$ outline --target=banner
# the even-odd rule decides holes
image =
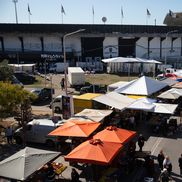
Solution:
[[[62,109],[63,119],[69,119],[72,115],[73,117],[74,112],[73,105],[73,97],[71,96],[62,96]]]

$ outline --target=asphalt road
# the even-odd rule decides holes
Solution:
[[[143,150],[146,151],[151,151],[151,155],[157,157],[157,156],[162,148],[165,155],[169,156],[170,159],[172,163],[173,168],[172,171],[172,175],[173,181],[180,182],[182,181],[182,176],[178,175],[180,174],[180,171],[178,163],[178,159],[180,155],[182,152],[182,130],[178,130],[177,133],[172,136],[164,137],[159,137],[153,136],[149,137],[149,138],[145,144]],[[157,163],[156,159],[155,162]]]

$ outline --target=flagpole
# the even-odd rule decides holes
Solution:
[[[29,15],[29,24],[31,24],[30,13],[28,13]]]
[[[62,25],[63,23],[63,12],[61,12],[62,20]]]
[[[94,7],[92,5],[92,9],[93,21],[93,25],[94,23]]]
[[[121,26],[123,23],[123,19],[124,15],[123,14],[123,9],[121,5]]]
[[[18,25],[18,20],[17,9],[16,2],[17,4],[18,0],[13,0],[14,6],[15,6],[15,10],[16,22]]]

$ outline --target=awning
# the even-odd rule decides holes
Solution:
[[[134,101],[136,100],[129,98],[128,97],[121,94],[119,94],[115,92],[111,92],[104,95],[100,96],[94,98],[93,100],[108,106],[115,108],[119,110],[123,110],[130,104]]]
[[[84,109],[84,110],[74,115],[77,116],[87,118],[97,122],[103,121],[102,120],[113,112],[112,110],[106,110],[90,109]]]

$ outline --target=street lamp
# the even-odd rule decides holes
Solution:
[[[174,33],[178,32],[178,30],[172,30],[174,31],[170,31],[166,33],[165,40],[165,49],[166,47],[165,56],[165,67],[166,69],[167,61],[167,39],[168,35]]]
[[[67,96],[67,71],[66,58],[66,54],[65,41],[67,37],[80,32],[85,31],[85,29],[79,29],[79,30],[69,33],[65,34],[63,37],[63,45],[64,59],[64,70],[65,84],[65,92]]]

